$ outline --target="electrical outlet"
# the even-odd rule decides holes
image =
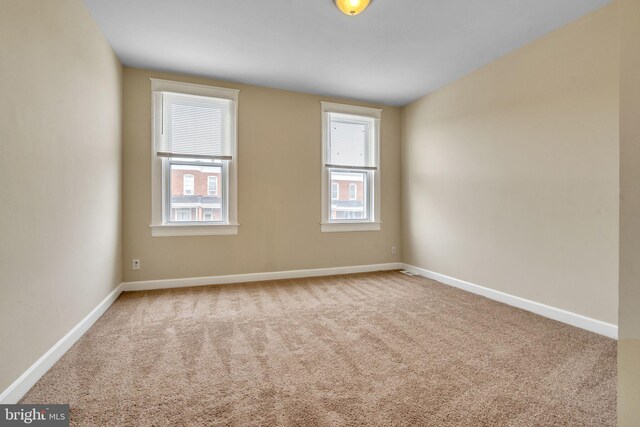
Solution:
[[[140,259],[133,259],[132,262],[132,269],[135,270],[139,270],[141,267],[141,263]]]
[[[391,253],[392,255],[396,255],[397,253],[397,249],[394,245],[392,248],[391,246]]]

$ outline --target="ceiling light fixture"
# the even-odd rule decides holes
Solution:
[[[370,3],[370,0],[333,0],[338,9],[345,14],[350,16],[354,16],[359,14],[365,10]]]

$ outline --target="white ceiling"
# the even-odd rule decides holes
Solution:
[[[223,80],[394,105],[403,105],[605,4],[609,0],[374,0],[366,11],[355,17],[345,16],[336,9],[331,0],[84,0],[90,11],[122,62],[128,66],[210,77]]]

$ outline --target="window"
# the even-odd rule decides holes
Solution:
[[[339,184],[334,182],[333,184],[332,182],[332,194],[331,196],[332,200],[339,200]]]
[[[192,219],[193,214],[192,209],[186,208],[176,208],[175,211],[174,217],[175,221],[191,221]]]
[[[189,174],[185,174],[184,176],[183,174],[183,194],[186,195],[193,195],[194,193],[194,176]]]
[[[356,200],[357,198],[357,184],[354,183],[350,183],[349,186],[349,200]]]
[[[211,196],[217,196],[218,192],[218,177],[216,176],[208,176],[208,195]]]
[[[362,212],[358,211],[348,210],[337,210],[336,213],[336,217],[339,219],[362,219]]]
[[[237,159],[236,124],[238,91],[234,90],[155,79],[151,79],[153,106],[152,204],[152,236],[237,234]]]
[[[381,110],[369,108],[322,102],[322,213],[321,230],[326,232],[349,231],[371,231],[380,229],[379,189],[380,185],[379,154],[379,131]],[[348,189],[348,198],[340,200],[339,191],[340,187]],[[331,192],[327,194],[329,187]]]

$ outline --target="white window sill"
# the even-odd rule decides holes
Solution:
[[[152,237],[192,236],[226,235],[237,235],[239,224],[222,224],[218,225],[208,224],[168,224],[164,225],[150,225]]]
[[[381,222],[333,222],[329,223],[321,223],[321,232],[343,232],[366,231],[379,231],[381,227]]]

